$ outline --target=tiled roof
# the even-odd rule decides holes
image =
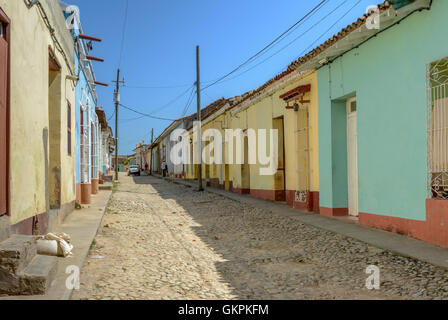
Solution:
[[[291,63],[286,70],[267,81],[267,82],[258,88],[250,91],[242,95],[228,99],[222,98],[214,102],[201,110],[201,118],[204,120],[222,107],[228,102],[229,109],[235,108],[244,102],[258,95],[261,95],[267,88],[288,76],[293,74],[298,68],[328,49],[335,45],[335,43],[343,39],[350,34],[364,25],[369,17],[374,13],[370,12],[365,14],[356,21],[344,28],[338,33],[302,57]],[[377,6],[381,14],[392,8],[398,9],[411,3],[415,2],[415,0],[387,0]],[[185,120],[187,130],[192,128],[193,121],[197,119],[197,113],[193,114],[176,120],[176,121]],[[306,73],[306,69],[299,74]]]
[[[227,99],[223,98],[221,98],[213,102],[201,110],[201,120],[204,120],[222,107],[227,103]],[[188,130],[192,128],[193,124],[193,122],[197,120],[197,113],[195,113],[191,115],[186,120],[186,129]]]
[[[268,87],[292,73],[300,66],[304,64],[324,51],[332,46],[337,42],[353,32],[366,23],[367,18],[374,14],[371,12],[365,14],[356,21],[344,28],[338,33],[320,45],[304,56],[291,63],[286,70],[268,81],[260,87],[245,94],[244,98],[239,101],[232,106],[232,109],[249,99],[263,92]],[[387,0],[377,6],[381,14],[392,8],[398,9],[411,3],[415,0]]]
[[[334,44],[342,39],[365,24],[367,20],[373,13],[371,12],[365,14],[356,21],[344,28],[339,32],[325,42],[314,49],[305,55],[301,57],[289,65],[288,70],[294,70],[298,67],[311,59],[315,57],[328,48],[334,45]],[[393,1],[386,0],[386,1],[378,5],[379,13],[383,13],[392,7],[393,7]]]

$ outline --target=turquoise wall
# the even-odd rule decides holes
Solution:
[[[426,220],[425,200],[427,195],[426,90],[426,64],[448,55],[448,47],[446,23],[448,19],[448,0],[435,0],[431,10],[415,13],[405,20],[330,64],[318,70],[319,104],[320,206],[332,208],[347,208],[347,159],[345,112],[345,102],[347,98],[356,95],[358,107],[358,156],[359,178],[359,212],[420,220]]]

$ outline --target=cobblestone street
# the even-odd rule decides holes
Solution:
[[[448,299],[448,272],[441,268],[399,256],[346,237],[303,224],[292,217],[288,218],[207,192],[199,193],[191,188],[171,183],[152,177],[131,177],[121,176],[121,183],[110,201],[102,227],[92,247],[81,274],[81,289],[73,293],[73,299]],[[365,288],[366,278],[365,270],[368,265],[377,265],[381,271],[381,289],[370,291]]]

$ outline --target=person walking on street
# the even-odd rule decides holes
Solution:
[[[165,160],[162,162],[162,167],[163,177],[166,177],[167,175],[167,171],[168,167],[167,169],[167,164]]]

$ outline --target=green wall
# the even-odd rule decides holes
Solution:
[[[448,21],[448,0],[435,0],[431,10],[415,13],[405,20],[330,64],[318,70],[319,101],[320,207],[341,208],[347,207],[347,168],[346,127],[344,114],[346,98],[356,95],[358,107],[359,212],[421,220],[426,220],[425,200],[427,194],[426,91],[426,64],[448,55],[448,43],[446,21]]]

